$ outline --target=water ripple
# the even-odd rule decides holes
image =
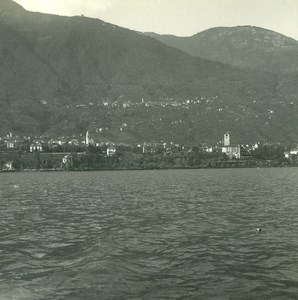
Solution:
[[[0,300],[71,299],[276,299],[295,299],[298,292],[297,220],[298,206],[296,199],[298,189],[296,182],[298,171],[294,169],[209,170],[128,172],[112,172],[0,174],[1,199],[0,204]],[[256,231],[257,227],[263,228],[261,232]]]

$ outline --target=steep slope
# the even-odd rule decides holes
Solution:
[[[246,81],[247,74],[231,67],[208,61],[194,58],[180,51],[149,38],[130,31],[99,20],[82,17],[61,17],[27,12],[21,8],[2,5],[13,1],[5,0],[2,4],[0,15],[1,34],[0,38],[2,47],[0,60],[9,65],[2,74],[8,81],[10,77],[8,71],[17,68],[28,70],[28,82],[20,83],[17,76],[13,81],[17,83],[19,93],[30,96],[39,94],[42,83],[48,86],[44,88],[42,96],[66,96],[74,100],[83,99],[90,100],[99,95],[116,97],[122,94],[126,95],[143,94],[147,96],[161,95],[167,96],[191,94],[198,91],[210,93],[209,80],[217,80],[218,86],[225,85],[224,81],[235,80],[242,76]],[[15,62],[13,67],[7,61],[9,57]],[[18,58],[18,54],[22,56],[22,60]],[[26,67],[26,63],[30,64],[30,68]],[[32,90],[24,87],[32,86]],[[1,93],[7,93],[4,88]],[[24,77],[21,72],[20,78]],[[10,43],[6,43],[9,38]],[[46,75],[47,80],[43,80]]]
[[[168,45],[182,50],[191,55],[233,65],[239,67],[249,68],[280,73],[286,73],[293,72],[298,70],[298,42],[293,39],[272,31],[261,28],[249,26],[240,26],[236,27],[220,27],[207,30],[190,37],[179,37],[168,35],[160,35],[153,33],[147,33],[145,34],[163,42]]]
[[[286,123],[280,124],[281,117],[290,112],[296,112],[291,103],[296,101],[297,90],[293,76],[285,77],[258,71],[245,70],[229,65],[192,56],[180,50],[166,45],[150,37],[95,19],[83,17],[65,17],[28,12],[11,0],[1,0],[0,8],[0,134],[10,132],[25,134],[34,134],[69,135],[104,128],[100,138],[113,141],[132,142],[169,140],[188,144],[221,139],[223,131],[229,130],[235,132],[235,137],[246,137],[247,142],[261,138],[273,140],[282,140],[284,135],[294,140],[298,135],[297,121],[295,124],[295,113],[289,115]],[[274,110],[276,118],[267,113]],[[285,93],[291,87],[291,96]]]

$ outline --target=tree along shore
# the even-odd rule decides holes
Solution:
[[[168,151],[170,152],[156,151],[153,153],[139,153],[130,149],[118,149],[114,155],[108,156],[104,153],[92,148],[88,148],[86,152],[47,152],[49,153],[38,152],[32,153],[12,151],[4,152],[0,153],[0,166],[2,171],[54,171],[67,170],[71,171],[92,170],[134,170],[157,169],[181,169],[204,168],[245,168],[268,167],[277,167],[298,166],[298,157],[288,158],[284,158],[284,152],[279,150],[273,151],[266,149],[260,150],[249,155],[244,156],[240,159],[229,159],[224,153],[206,153],[197,148],[187,151]]]

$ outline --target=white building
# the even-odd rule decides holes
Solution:
[[[298,155],[298,149],[292,149],[294,150],[290,150],[290,155]]]
[[[6,145],[8,149],[13,149],[15,146],[15,142],[13,141],[8,141],[7,140]]]
[[[115,155],[116,151],[116,147],[114,146],[109,146],[107,149],[107,156],[111,156]]]
[[[33,152],[42,152],[43,149],[41,143],[34,143],[30,145],[30,150],[31,154]]]
[[[90,141],[89,140],[89,131],[86,132],[85,140],[85,144],[88,146]]]
[[[229,146],[230,144],[230,135],[228,132],[224,134],[224,146]]]
[[[224,145],[222,148],[222,153],[225,153],[229,158],[230,159],[237,158],[235,159],[240,159],[240,145],[238,144],[230,144],[231,138],[230,140],[230,135],[231,134],[228,133],[224,134]]]
[[[5,163],[3,167],[3,170],[6,171],[13,171],[14,169],[13,165],[13,161],[9,161]]]
[[[291,158],[298,155],[298,148],[294,148],[296,149],[292,149],[289,151],[284,153],[284,156],[287,158]]]

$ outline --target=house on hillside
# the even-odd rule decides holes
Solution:
[[[13,137],[12,133],[10,132],[5,139],[6,144],[7,148],[7,149],[11,149],[15,148],[16,141],[15,140]]]
[[[6,142],[7,149],[11,149],[15,148],[15,142],[11,140],[10,140]]]
[[[296,148],[292,149],[291,150],[284,153],[285,158],[292,158],[296,156],[298,156],[298,145]]]
[[[33,152],[42,152],[43,149],[41,143],[37,142],[33,143],[30,145],[30,150],[31,154]]]
[[[108,146],[106,152],[107,156],[111,156],[115,155],[116,151],[116,147],[114,146]]]
[[[237,158],[235,159],[240,159],[241,156],[240,151],[240,145],[238,144],[231,144],[230,141],[231,141],[230,134],[227,132],[228,133],[224,134],[224,145],[222,148],[222,153],[225,153],[229,158],[230,159]]]

